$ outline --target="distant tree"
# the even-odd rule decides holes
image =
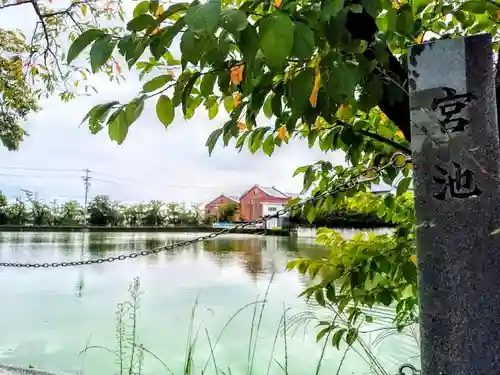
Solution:
[[[19,225],[23,225],[29,222],[29,213],[28,209],[26,205],[20,198],[16,198],[16,202],[8,206],[7,210],[8,222],[10,224]]]
[[[182,223],[182,220],[185,214],[185,208],[182,204],[174,202],[170,202],[166,204],[166,219],[168,223],[173,225],[177,225]]]
[[[145,210],[145,205],[141,203],[137,204],[126,205],[122,206],[122,212],[124,219],[125,225],[130,226],[138,226],[142,224],[142,222]]]
[[[104,226],[111,225],[116,214],[114,210],[113,202],[110,200],[109,196],[103,195],[98,195],[91,200],[88,206],[89,224],[95,226]]]
[[[8,220],[8,202],[6,197],[0,190],[0,225],[2,225],[7,224]]]
[[[83,221],[83,209],[81,205],[75,200],[71,200],[64,203],[65,204],[59,205],[56,200],[52,203],[52,221],[53,225],[64,225],[68,226],[81,224]]]
[[[36,198],[31,191],[23,190],[29,203],[31,207],[30,216],[31,220],[34,225],[49,225],[52,221],[52,212],[51,208],[48,204],[44,203]]]
[[[217,210],[217,214],[219,221],[232,222],[239,209],[237,204],[233,202],[229,202],[225,204],[220,206],[219,206]]]
[[[163,202],[158,200],[153,200],[145,205],[144,212],[143,220],[142,221],[144,226],[160,226],[164,224],[165,220],[165,215],[164,208],[165,206]],[[168,211],[168,207],[169,203],[167,206]]]
[[[203,217],[202,222],[202,224],[209,226],[213,226],[212,225],[216,220],[216,218],[215,217],[211,215],[206,215],[208,216]]]

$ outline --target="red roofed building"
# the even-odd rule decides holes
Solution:
[[[254,185],[240,197],[240,217],[242,221],[249,221],[261,217],[265,215],[272,214],[282,208],[287,203],[289,199],[296,197],[296,195],[283,192],[274,187],[265,187],[257,185]]]
[[[205,211],[204,209],[205,216],[210,216],[217,217],[218,209],[220,206],[224,206],[230,202],[234,203],[239,206],[239,202],[240,204],[238,197],[233,196],[229,196],[223,194],[221,195],[205,205]],[[237,220],[239,216],[237,212],[235,219]]]

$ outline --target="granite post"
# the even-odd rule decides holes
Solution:
[[[412,156],[414,172],[415,205],[417,226],[416,237],[419,273],[422,375],[500,375],[500,234],[493,233],[500,225],[500,177],[499,173],[500,151],[495,94],[492,43],[490,35],[481,34],[457,39],[449,39],[412,46],[409,53],[409,77],[412,130]]]

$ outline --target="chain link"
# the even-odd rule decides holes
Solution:
[[[270,215],[266,215],[262,217],[238,224],[231,228],[227,228],[188,240],[147,250],[103,258],[88,260],[55,263],[22,263],[0,262],[0,267],[39,268],[50,268],[67,267],[97,264],[119,260],[132,259],[178,248],[183,247],[213,239],[254,225],[264,223],[274,218],[278,218],[293,210],[337,193],[347,191],[363,183],[366,183],[377,179],[382,171],[390,167],[394,167],[398,169],[402,168],[411,162],[411,158],[404,153],[398,152],[393,155],[389,162],[378,167],[372,167],[359,172],[336,187],[292,205],[285,207]],[[361,178],[370,173],[375,175],[371,177]]]

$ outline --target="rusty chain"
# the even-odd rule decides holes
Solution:
[[[113,262],[119,260],[133,259],[142,256],[147,256],[153,254],[157,254],[161,252],[191,245],[213,239],[257,224],[264,223],[273,218],[278,218],[293,210],[334,194],[347,191],[361,184],[375,180],[383,170],[390,167],[394,167],[399,170],[411,162],[411,158],[407,155],[401,152],[393,154],[389,162],[380,166],[364,169],[337,186],[320,194],[313,196],[295,204],[285,207],[273,214],[265,216],[236,225],[232,228],[228,228],[192,239],[147,250],[103,258],[66,262],[40,263],[22,263],[0,262],[0,267],[37,268],[52,268],[101,264],[107,262]],[[361,178],[369,173],[373,173],[374,177]]]

